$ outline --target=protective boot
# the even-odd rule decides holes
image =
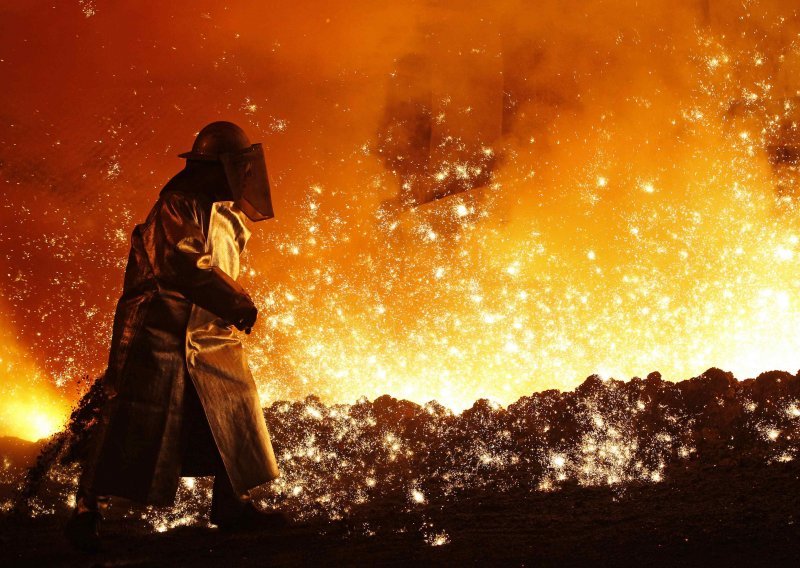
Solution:
[[[80,498],[71,518],[66,523],[64,530],[64,534],[72,546],[78,550],[89,553],[97,552],[101,548],[100,527],[103,517],[99,510],[96,500],[91,501]]]
[[[263,511],[254,504],[248,495],[239,496],[234,493],[226,473],[215,476],[211,509],[210,520],[222,530],[229,531],[272,530],[283,528],[289,525],[289,521],[286,515],[279,511]]]

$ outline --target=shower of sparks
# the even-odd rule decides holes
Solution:
[[[93,0],[78,0],[79,5],[82,12],[85,17],[89,18],[96,15],[96,9]]]
[[[745,378],[771,368],[795,370],[797,363],[800,242],[797,198],[800,108],[800,44],[785,29],[800,29],[795,12],[776,3],[759,17],[737,3],[712,2],[714,19],[705,23],[688,3],[678,20],[651,24],[615,2],[611,11],[638,31],[598,35],[582,29],[540,45],[530,38],[547,36],[545,30],[497,26],[507,41],[503,51],[466,25],[453,39],[443,27],[441,36],[478,57],[498,51],[489,59],[505,62],[502,110],[483,108],[455,85],[432,88],[430,117],[443,134],[430,149],[437,160],[427,167],[384,168],[386,156],[402,130],[376,142],[374,121],[349,130],[333,125],[354,115],[352,103],[336,102],[327,110],[338,143],[333,163],[322,146],[304,148],[302,178],[272,158],[277,220],[256,226],[243,281],[261,309],[261,320],[245,343],[264,402],[315,395],[331,403],[389,394],[421,403],[434,399],[458,412],[482,396],[506,404],[537,389],[574,387],[578,378],[594,373],[623,378],[659,369],[668,379],[682,379],[715,364]],[[54,203],[48,218],[13,199],[2,203],[3,221],[8,227],[47,221],[40,231],[0,234],[6,260],[2,327],[23,347],[0,356],[45,372],[57,388],[35,388],[9,370],[4,376],[24,394],[41,389],[53,410],[38,408],[40,427],[24,432],[3,417],[4,431],[32,438],[56,427],[51,412],[66,412],[76,378],[102,372],[129,233],[155,195],[155,190],[120,208],[118,186],[147,166],[143,157],[131,162],[138,130],[119,116],[100,117],[106,129],[94,143],[105,152],[97,161],[89,218],[69,213],[75,205]],[[245,91],[227,108],[238,111],[255,137],[267,136],[273,149],[317,134],[293,111],[249,87],[242,59],[226,48],[218,65],[230,67]],[[475,189],[415,208],[383,206],[406,188],[448,182]],[[459,135],[503,110],[504,133],[489,139]],[[3,180],[11,192],[25,180],[5,167]],[[564,86],[559,68],[571,66],[572,82]],[[616,63],[602,68],[587,64],[600,56]],[[601,8],[590,20],[611,25]],[[539,67],[531,67],[528,52],[544,57]],[[761,35],[750,37],[732,31],[751,27]],[[638,36],[649,37],[647,54],[642,55]],[[492,73],[474,78],[492,84]],[[401,154],[398,163],[417,160]]]
[[[695,374],[714,363],[746,378],[769,368],[796,369],[800,339],[794,331],[798,315],[796,166],[774,161],[775,143],[800,150],[792,129],[800,116],[786,61],[790,52],[796,61],[799,46],[790,42],[770,61],[756,44],[725,45],[713,27],[698,27],[673,57],[686,59],[688,86],[663,86],[600,106],[587,102],[584,116],[562,116],[531,138],[534,150],[517,147],[520,133],[537,128],[520,119],[513,136],[483,146],[485,155],[503,156],[492,183],[471,195],[450,197],[440,203],[354,221],[351,209],[364,211],[358,186],[329,189],[324,179],[309,187],[298,218],[299,233],[288,240],[282,232],[263,236],[285,259],[285,279],[251,279],[267,319],[252,339],[256,371],[265,400],[317,394],[332,402],[388,393],[422,403],[434,399],[457,411],[483,396],[507,403],[536,389],[573,387],[577,378],[594,372],[617,377],[645,374],[656,367],[673,380]],[[467,181],[480,174],[480,167],[454,159],[425,174],[437,183],[452,177]],[[439,119],[476,112],[445,97],[439,103],[450,110]],[[353,192],[338,208],[317,197],[330,192]],[[381,174],[363,184],[384,190],[391,179]],[[351,150],[352,161],[371,155],[366,142]],[[579,118],[582,139],[567,132]],[[459,139],[445,139],[447,146],[466,147]],[[627,450],[610,445],[620,460]]]
[[[344,518],[357,507],[394,495],[412,512],[476,488],[557,491],[565,483],[612,486],[663,481],[671,463],[700,459],[729,443],[687,405],[693,393],[594,379],[591,393],[578,395],[536,391],[574,388],[586,375],[626,378],[658,369],[669,379],[684,379],[717,365],[745,378],[769,369],[797,370],[800,350],[800,212],[797,207],[800,159],[800,21],[791,3],[714,1],[707,23],[693,2],[654,1],[640,8],[608,0],[586,6],[588,27],[529,23],[514,3],[510,22],[459,9],[447,17],[474,18],[473,28],[438,22],[431,6],[410,15],[361,7],[344,19],[372,31],[346,53],[347,38],[324,36],[325,50],[305,42],[327,31],[303,28],[320,15],[295,6],[273,33],[247,28],[252,16],[220,15],[213,6],[185,29],[199,32],[178,49],[151,24],[118,26],[137,52],[133,59],[110,36],[107,49],[87,49],[98,65],[123,62],[114,72],[113,93],[79,106],[92,88],[72,95],[69,112],[41,93],[0,106],[11,109],[0,143],[0,230],[4,269],[0,275],[0,432],[34,440],[56,431],[86,385],[81,378],[102,372],[130,234],[178,163],[164,159],[184,149],[208,115],[232,117],[267,147],[277,218],[256,226],[241,278],[262,312],[253,334],[244,339],[283,475],[255,497],[265,506],[282,506],[298,518]],[[377,137],[386,122],[386,79],[396,77],[398,60],[425,51],[443,54],[421,115],[446,134],[430,142],[435,161],[423,168],[411,151],[388,166],[387,155],[403,132]],[[702,409],[719,422],[741,417],[741,442],[758,446],[758,457],[772,464],[798,459],[800,397],[786,395],[746,399],[721,391]],[[183,481],[175,508],[136,511],[156,531],[206,522],[211,480]],[[424,34],[503,62],[503,70],[482,75],[455,55],[471,51],[385,41],[428,17]],[[46,514],[72,504],[77,468],[62,466],[51,472],[55,493],[35,500],[33,514]],[[18,81],[36,73],[18,54],[31,43],[0,38],[0,68],[16,65]],[[410,208],[397,195],[448,184],[470,190]],[[114,26],[115,6],[79,1],[81,26]],[[499,78],[496,105],[488,109],[466,99],[462,76],[475,85]],[[492,139],[469,138],[470,127],[485,118],[501,123]],[[564,12],[556,1],[541,3],[541,21],[555,22]],[[423,536],[432,547],[448,544],[448,533],[430,525]],[[63,49],[85,36],[64,25]],[[200,73],[175,81],[179,69]],[[3,480],[18,474],[3,464]],[[502,50],[486,38],[503,36]]]

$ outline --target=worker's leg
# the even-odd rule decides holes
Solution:
[[[77,549],[89,552],[97,551],[101,546],[100,529],[102,518],[100,510],[101,504],[105,503],[106,499],[99,498],[82,484],[76,495],[76,505],[72,515],[64,528],[65,535],[72,545]]]
[[[237,494],[234,490],[220,454],[215,442],[202,404],[193,383],[189,380],[186,385],[185,397],[184,432],[185,433],[182,475],[191,476],[214,475],[214,479],[210,519],[212,523],[226,529],[277,528],[286,524],[286,519],[281,513],[260,511],[251,501],[249,494]]]
[[[101,544],[100,531],[100,526],[103,519],[101,512],[108,504],[108,497],[98,496],[94,488],[94,475],[103,434],[104,434],[102,420],[93,429],[87,442],[86,456],[83,465],[75,498],[76,502],[73,513],[64,528],[65,535],[72,545],[76,548],[84,551],[93,552],[99,549]]]
[[[211,512],[210,516],[212,523],[219,525],[237,521],[241,516],[248,504],[249,499],[249,495],[237,495],[234,491],[224,466],[216,474],[214,479]]]
[[[187,379],[185,388],[184,427],[183,431],[184,435],[182,463],[182,476],[201,476],[214,475],[214,480],[211,513],[211,520],[215,525],[239,518],[245,505],[245,500],[243,496],[236,495],[233,489],[220,454],[215,442],[202,404],[192,381]]]

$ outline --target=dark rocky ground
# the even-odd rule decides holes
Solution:
[[[17,566],[476,565],[582,566],[800,566],[800,377],[784,373],[766,373],[754,380],[736,381],[730,374],[714,369],[682,383],[667,383],[655,375],[623,383],[590,378],[573,393],[541,392],[502,409],[482,400],[457,417],[436,405],[421,406],[384,397],[375,401],[329,407],[312,398],[296,403],[278,403],[265,410],[283,470],[281,481],[257,495],[262,505],[283,507],[298,523],[285,530],[244,534],[224,534],[206,523],[208,479],[182,489],[174,509],[157,512],[114,501],[107,515],[105,550],[90,557],[70,551],[60,534],[75,473],[70,435],[53,445],[35,469],[42,483],[25,495],[28,506],[11,513],[12,478],[21,479],[20,464],[33,459],[38,447],[8,439],[0,441],[6,480],[0,491],[6,512],[0,516],[0,565]]]
[[[105,551],[91,557],[73,552],[62,539],[59,528],[64,518],[48,516],[21,521],[5,518],[0,523],[3,566],[285,566],[310,565],[406,566],[411,565],[615,566],[797,566],[800,562],[800,467],[795,463],[769,465],[744,465],[674,473],[668,480],[657,484],[643,484],[620,491],[606,487],[590,488],[568,485],[553,493],[518,490],[503,493],[475,491],[443,506],[429,504],[412,513],[399,513],[402,503],[374,503],[343,521],[317,521],[276,532],[222,535],[216,529],[188,527],[157,534],[137,520],[118,520],[107,523]],[[449,542],[436,547],[430,544],[429,525],[448,535]]]

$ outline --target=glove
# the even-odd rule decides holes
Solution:
[[[257,319],[258,311],[251,299],[247,296],[241,307],[236,312],[236,320],[231,323],[240,331],[244,331],[249,334]]]

